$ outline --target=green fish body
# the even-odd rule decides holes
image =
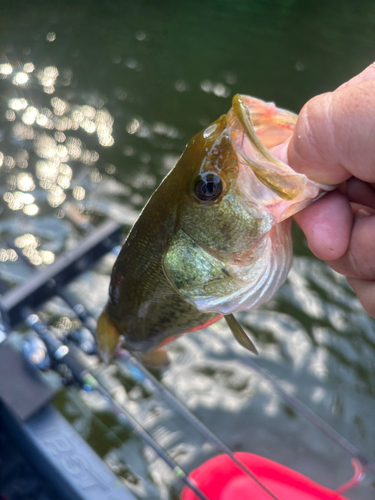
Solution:
[[[112,270],[108,303],[98,322],[97,336],[99,347],[104,359],[109,360],[122,336],[122,345],[131,351],[150,352],[185,332],[197,330],[225,316],[238,342],[252,350],[251,342],[232,316],[234,312],[249,309],[268,300],[285,280],[292,262],[292,248],[289,217],[309,204],[331,188],[312,182],[275,158],[271,151],[290,139],[297,117],[291,113],[254,98],[235,95],[230,111],[191,139],[178,162],[152,195],[130,232]]]

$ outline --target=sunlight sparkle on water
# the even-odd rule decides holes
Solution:
[[[59,131],[64,131],[72,129],[76,130],[78,128],[68,117],[64,116],[65,117],[58,118],[54,124],[54,128]]]
[[[66,138],[65,134],[64,133],[60,131],[56,131],[54,134],[54,137],[58,143],[59,141],[60,143],[65,142]]]
[[[50,122],[52,126],[51,127],[47,127],[47,125],[49,121],[46,115],[39,113],[36,118],[36,123],[41,126],[44,127],[48,128],[52,128],[53,126],[53,122]]]
[[[12,130],[12,134],[14,138],[20,141],[28,140],[32,140],[34,137],[34,129],[30,126],[24,124],[20,122],[16,122],[18,123],[15,123]]]
[[[10,169],[14,167],[15,166],[15,162],[13,157],[8,155],[4,157],[4,165],[8,167]]]
[[[35,121],[38,114],[39,113],[37,108],[33,106],[28,106],[23,115],[22,116],[22,121],[27,125],[32,125]]]
[[[9,109],[8,109],[5,114],[6,119],[9,121],[14,121],[16,119],[16,115],[14,111]]]
[[[26,169],[28,166],[29,155],[27,151],[25,149],[21,149],[16,153],[15,158],[15,160],[16,166],[22,169]]]
[[[30,233],[27,233],[15,239],[15,244],[17,247],[22,249],[28,247],[36,249],[40,244],[40,240]]]
[[[217,97],[221,97],[225,98],[229,96],[230,94],[230,89],[223,84],[221,83],[214,83],[209,80],[205,80],[200,83],[201,88],[204,92],[209,93],[214,93]]]
[[[12,65],[8,63],[3,63],[5,64],[0,64],[0,74],[3,75],[7,76],[11,74],[13,71],[13,69]]]
[[[9,192],[6,192],[3,196],[4,201],[8,203],[10,209],[13,210],[18,210],[23,209],[25,205],[28,205],[33,203],[34,201],[34,197],[30,194],[17,191],[13,193]]]
[[[33,178],[31,174],[29,173],[23,173],[25,172],[18,174],[17,181],[17,187],[22,191],[31,191],[35,189],[35,186]],[[33,198],[33,200],[31,202],[35,200]]]
[[[15,239],[15,244],[18,248],[22,249],[22,253],[35,265],[48,264],[52,264],[55,259],[54,253],[48,250],[42,250],[38,251],[37,248],[41,245],[40,239],[29,233],[27,233]],[[2,248],[0,251],[0,260],[4,259],[6,260],[10,259],[9,254],[5,256],[4,252],[1,252]]]
[[[86,118],[80,123],[81,128],[82,128],[89,134],[91,134],[95,132],[96,131],[96,127],[94,122]]]
[[[44,180],[48,180],[52,182],[55,182],[57,178],[58,172],[58,168],[60,164],[58,161],[38,161],[36,165],[36,175],[38,179],[42,181]]]
[[[42,257],[41,259],[40,253],[36,250],[30,247],[25,247],[22,252],[28,258],[32,264],[37,266],[42,264],[43,262]]]
[[[60,186],[55,185],[50,188],[50,191],[47,197],[48,202],[51,207],[55,208],[62,204],[65,200],[66,196],[63,190]]]
[[[40,158],[51,159],[56,158],[57,154],[56,145],[56,141],[50,136],[46,134],[40,134],[36,139],[34,143],[34,148],[36,153]]]
[[[48,93],[52,93],[53,91],[55,82],[59,74],[59,73],[58,69],[54,66],[49,66],[45,68],[43,69],[45,70],[40,70],[36,72],[36,76],[39,81],[39,84],[43,86],[45,91]]]
[[[8,104],[9,108],[10,108],[16,111],[26,108],[28,103],[27,103],[26,99],[22,98],[13,98],[9,100]]]
[[[16,74],[13,79],[12,82],[14,85],[23,85],[27,83],[29,79],[29,77],[26,73],[22,72],[20,72]]]
[[[31,63],[25,63],[23,67],[23,71],[26,73],[29,73],[33,72],[35,68],[34,64],[30,62]]]
[[[76,186],[73,190],[73,197],[78,201],[80,201],[84,199],[85,197],[85,190],[84,188],[80,186]]]
[[[51,105],[53,106],[55,115],[61,116],[69,110],[69,104],[65,101],[57,97],[55,97],[51,99]]]
[[[98,168],[92,168],[99,160],[99,152],[92,149],[88,149],[83,141],[74,135],[74,131],[79,129],[89,135],[96,137],[99,145],[107,147],[115,144],[112,135],[114,118],[104,106],[104,100],[98,97],[89,96],[79,103],[74,102],[78,94],[64,92],[71,82],[74,73],[68,68],[60,72],[54,65],[37,68],[29,61],[23,64],[19,61],[16,72],[9,63],[0,65],[0,77],[4,80],[9,75],[13,76],[4,83],[12,88],[6,95],[14,96],[7,100],[7,107],[4,111],[3,124],[7,125],[12,142],[12,146],[6,154],[0,152],[0,166],[5,165],[2,171],[3,181],[6,191],[2,196],[9,210],[19,212],[21,218],[39,215],[41,208],[38,202],[58,210],[53,212],[56,218],[61,211],[58,207],[69,197],[79,202],[79,210],[83,212],[87,209],[82,202],[86,196],[86,189],[81,185],[70,186],[77,167],[77,176],[83,175],[81,170],[91,166],[84,182],[99,183],[103,180],[101,172]],[[37,236],[29,233],[16,239],[18,245],[34,265],[51,264],[55,258],[55,253],[37,248],[41,244]],[[16,261],[17,253],[0,248],[0,262]],[[29,84],[30,100],[20,96],[20,90],[14,88]],[[40,189],[36,189],[36,178],[41,189],[48,192],[44,195]],[[57,92],[54,96],[49,98],[45,94]],[[52,32],[50,42],[57,35]],[[36,79],[29,79],[33,71]],[[43,103],[43,107],[39,105],[33,103]]]
[[[56,33],[54,32],[50,32],[46,35],[46,39],[48,42],[52,42],[56,40]]]
[[[140,126],[140,122],[137,119],[133,118],[135,119],[131,120],[126,127],[127,132],[131,135],[136,133]]]
[[[23,211],[26,215],[33,216],[35,216],[39,211],[39,209],[37,205],[33,203],[32,204],[24,206]]]
[[[8,249],[0,248],[0,260],[1,262],[5,262],[9,260],[12,262],[15,262],[18,258],[17,254],[14,249]]]
[[[51,264],[54,262],[55,258],[54,252],[42,250],[40,252],[40,256],[44,264]]]

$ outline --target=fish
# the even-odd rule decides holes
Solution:
[[[257,353],[253,342],[235,318],[234,313],[251,309],[268,301],[285,281],[292,264],[291,216],[322,196],[334,187],[313,182],[304,175],[294,171],[272,153],[290,140],[297,118],[295,114],[253,97],[237,94],[233,97],[231,109],[191,139],[174,167],[151,196],[128,235],[114,265],[111,276],[108,302],[98,320],[97,341],[102,358],[109,363],[121,339],[121,345],[128,350],[145,356],[151,364],[154,352],[159,363],[168,362],[163,355],[163,345],[185,333],[202,329],[224,317],[236,340],[248,350]]]

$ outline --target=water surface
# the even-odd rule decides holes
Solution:
[[[4,3],[1,16],[0,101],[0,262],[1,277],[12,287],[32,274],[5,244],[11,237],[36,266],[48,266],[62,251],[73,246],[83,235],[64,214],[67,201],[97,224],[108,215],[124,224],[124,236],[153,190],[176,161],[189,138],[229,109],[232,95],[238,92],[276,102],[279,106],[297,112],[312,95],[332,90],[374,60],[375,10],[374,2],[278,1],[125,1],[48,2],[44,1]],[[344,280],[312,256],[299,229],[294,227],[295,264],[285,285],[269,304],[238,316],[251,332],[262,355],[255,361],[371,459],[375,459],[374,390],[375,325],[362,309]],[[234,344],[224,324],[218,323],[208,330],[187,336],[170,345],[171,367],[159,377],[231,449],[258,453],[298,470],[332,489],[351,477],[350,456],[279,399],[273,390],[221,343],[222,336]],[[139,499],[177,498],[181,486],[156,456],[110,415],[95,395],[79,395],[72,389],[61,393],[56,404]],[[102,373],[130,410],[187,471],[217,452],[163,401],[135,384],[129,371],[111,366]],[[72,287],[96,317],[105,303],[113,256],[108,256],[94,271],[84,276]],[[57,299],[45,308],[43,317],[60,333],[75,327],[75,320]],[[369,476],[362,487],[348,494],[348,498],[367,500],[374,497],[374,478]]]

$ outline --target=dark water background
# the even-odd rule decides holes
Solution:
[[[96,225],[107,215],[123,223],[125,233],[156,186],[175,162],[189,138],[229,109],[231,96],[237,92],[276,102],[279,106],[298,112],[304,102],[318,93],[330,91],[372,62],[375,54],[375,4],[370,1],[223,0],[210,1],[41,1],[25,2],[0,2],[1,51],[0,56],[0,195],[0,277],[12,286],[31,275],[6,246],[7,238],[17,239],[18,245],[35,265],[48,265],[56,255],[73,246],[82,235],[65,216],[64,203],[70,201]],[[375,460],[375,388],[375,323],[365,314],[344,280],[312,256],[299,229],[294,227],[295,264],[285,285],[270,303],[239,317],[251,331],[261,354],[256,361],[367,456]],[[299,471],[333,489],[351,477],[350,457],[287,405],[244,364],[221,345],[221,335],[233,342],[222,322],[209,329],[182,338],[168,347],[173,364],[159,378],[232,449],[258,453]],[[139,499],[177,498],[181,486],[149,449],[117,423],[95,396],[63,390],[55,403]],[[135,384],[126,369],[99,368],[117,396],[187,471],[216,453],[198,433],[158,398]],[[113,256],[108,256],[95,271],[87,274],[72,287],[96,316],[105,302]],[[58,333],[74,328],[75,320],[57,299],[44,309],[44,317]],[[371,476],[347,497],[362,500],[374,499],[375,479]]]

